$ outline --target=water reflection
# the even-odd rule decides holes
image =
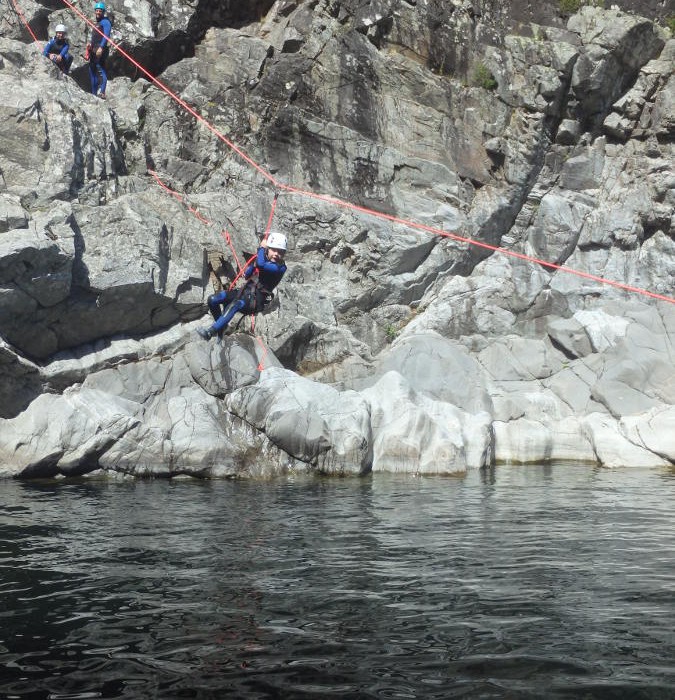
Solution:
[[[239,698],[475,698],[667,698],[675,692],[672,664],[674,637],[671,504],[675,485],[671,472],[607,471],[578,467],[507,467],[450,479],[378,475],[362,480],[293,479],[259,483],[175,481],[3,483],[0,493],[0,697],[214,698],[228,695]]]

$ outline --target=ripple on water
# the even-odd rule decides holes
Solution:
[[[297,479],[266,482],[7,483],[0,492],[0,698],[213,698],[225,696],[240,698],[668,698],[675,697],[672,504],[675,477],[656,471],[606,471],[575,467],[510,467],[453,479],[417,479],[379,475],[360,480]]]

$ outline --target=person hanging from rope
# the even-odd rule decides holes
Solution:
[[[197,333],[207,341],[225,329],[237,312],[247,315],[258,313],[273,300],[273,291],[281,280],[287,269],[284,259],[287,248],[287,237],[278,232],[271,232],[267,238],[262,241],[257,251],[255,262],[250,263],[244,272],[245,284],[240,290],[232,289],[209,296],[207,301],[209,309],[215,320],[211,326],[197,329]]]
[[[106,8],[104,2],[96,2],[94,6],[96,28],[92,30],[90,41],[87,45],[85,57],[89,62],[89,70],[92,94],[98,95],[101,99],[105,99],[107,76],[105,65],[109,52],[109,45],[108,41],[112,28],[112,24],[109,18],[105,16]]]
[[[67,38],[67,30],[66,26],[62,24],[58,24],[55,29],[55,35],[45,46],[42,53],[58,66],[64,74],[68,74],[73,61],[73,57],[69,52],[69,46]]]

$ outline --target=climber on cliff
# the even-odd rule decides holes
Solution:
[[[272,232],[262,241],[257,251],[255,262],[250,263],[244,272],[244,277],[247,281],[241,289],[232,289],[209,296],[207,302],[215,321],[210,327],[197,329],[197,333],[207,341],[225,329],[236,313],[254,314],[262,310],[273,299],[273,291],[281,280],[287,269],[284,259],[287,248],[287,239],[282,233]]]
[[[58,66],[64,74],[68,74],[73,61],[73,57],[69,52],[69,46],[67,38],[67,30],[66,26],[62,24],[58,24],[55,29],[55,35],[45,46],[42,53]]]
[[[92,31],[90,41],[87,45],[85,57],[89,62],[89,70],[92,94],[97,95],[104,100],[107,83],[107,76],[105,65],[109,52],[109,45],[108,41],[112,28],[112,24],[109,18],[105,16],[106,8],[104,2],[97,2],[94,6],[96,26]]]

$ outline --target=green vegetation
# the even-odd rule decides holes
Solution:
[[[395,339],[398,333],[398,330],[396,326],[392,324],[388,324],[385,329],[385,333],[387,342],[390,343]]]
[[[562,15],[570,15],[575,13],[583,6],[588,6],[601,8],[605,8],[605,0],[559,0],[559,9]]]
[[[671,35],[675,36],[675,16],[670,16],[666,18],[666,27],[670,30],[671,34]]]
[[[573,14],[579,10],[581,6],[581,0],[559,0],[559,8],[562,14],[567,15]]]
[[[472,84],[487,90],[492,90],[496,89],[498,85],[497,81],[492,73],[483,63],[478,63],[475,68],[472,75]]]

